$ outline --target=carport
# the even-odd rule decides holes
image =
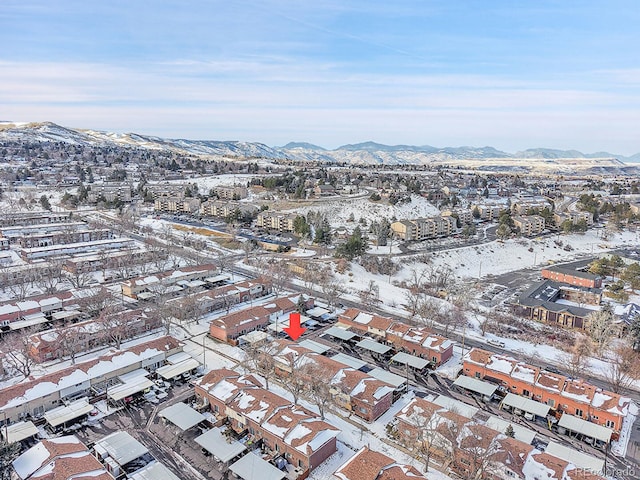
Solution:
[[[323,335],[328,335],[346,342],[351,340],[358,335],[352,332],[345,329],[333,326],[326,330]]]
[[[604,460],[595,457],[560,444],[554,441],[550,441],[548,445],[545,449],[545,452],[555,457],[573,464],[578,468],[586,470],[597,475],[602,475],[604,468]]]
[[[206,417],[191,407],[182,402],[178,402],[160,411],[159,416],[167,420],[177,426],[180,430],[185,431],[193,427],[206,420]]]
[[[388,346],[375,341],[368,338],[364,338],[356,344],[356,347],[364,349],[381,356],[389,352],[392,348]]]
[[[453,411],[457,413],[462,416],[470,419],[475,416],[479,409],[475,407],[469,405],[456,399],[444,395],[440,395],[432,402],[450,411]]]
[[[54,429],[65,425],[70,422],[89,413],[94,407],[88,402],[86,398],[84,398],[68,404],[70,405],[58,407],[49,411],[44,414],[44,417],[48,424]]]
[[[246,451],[247,447],[243,444],[235,440],[231,442],[224,436],[219,428],[214,428],[195,438],[196,443],[213,455],[218,460],[226,464]]]
[[[130,480],[179,480],[181,479],[174,474],[165,466],[157,461],[155,461],[147,465],[130,476]]]
[[[563,413],[558,423],[558,428],[563,428],[572,432],[606,443],[610,441],[612,433],[612,430],[603,426],[587,421],[575,416]]]
[[[287,475],[285,473],[253,453],[249,453],[233,464],[228,468],[239,478],[246,480],[282,480]]]
[[[486,422],[486,426],[502,433],[505,433],[509,425],[512,427],[515,439],[530,445],[533,441],[536,435],[536,432],[520,425],[508,421],[494,415],[490,415]]]
[[[7,443],[16,443],[36,435],[39,431],[32,421],[21,421],[23,422],[18,422],[5,427],[0,427],[0,430]]]
[[[319,354],[324,354],[332,348],[316,341],[312,340],[306,339],[298,343],[299,345],[312,351]]]
[[[516,414],[518,410],[527,413],[531,414],[535,417],[540,417],[545,418],[549,412],[550,406],[546,404],[524,397],[509,392],[502,401],[501,406],[507,406],[513,408]]]
[[[397,352],[391,359],[391,361],[410,367],[415,370],[421,371],[431,363],[426,359],[402,352]]]
[[[484,398],[488,400],[491,399],[498,387],[494,384],[480,380],[476,378],[463,375],[461,375],[454,381],[453,385],[472,392],[480,394]]]
[[[127,382],[108,389],[108,399],[115,401],[119,401],[150,388],[154,385],[152,381],[143,376],[138,376],[133,378],[132,378]]]
[[[363,367],[367,365],[367,362],[363,361],[352,356],[347,355],[343,353],[339,353],[330,358],[354,369],[359,370]]]
[[[156,374],[162,377],[166,380],[170,380],[178,376],[188,372],[195,369],[199,366],[199,362],[193,358],[189,358],[189,359],[175,364],[171,364],[161,367],[156,370]]]

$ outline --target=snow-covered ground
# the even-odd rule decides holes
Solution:
[[[311,211],[318,211],[325,214],[332,227],[347,226],[351,225],[355,227],[361,219],[365,219],[368,224],[374,221],[378,221],[384,217],[391,221],[395,219],[410,219],[423,217],[436,216],[440,214],[439,210],[423,197],[412,194],[411,202],[399,204],[394,206],[381,202],[373,202],[366,197],[350,198],[344,198],[317,202],[312,205],[301,207],[290,211],[294,213],[307,214]],[[351,216],[355,221],[350,221]]]

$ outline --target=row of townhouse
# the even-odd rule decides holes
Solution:
[[[62,358],[66,356],[73,357],[80,353],[118,341],[125,341],[161,326],[161,321],[157,316],[148,314],[140,309],[107,313],[100,318],[58,327],[28,336],[29,355],[38,363]]]
[[[10,243],[14,243],[16,238],[32,235],[42,235],[55,232],[73,232],[87,229],[87,224],[83,222],[65,222],[63,223],[50,223],[9,226],[0,228],[2,235],[10,239]]]
[[[240,211],[242,213],[252,214],[258,210],[257,206],[249,204],[231,201],[209,200],[208,201],[202,202],[200,206],[200,214],[204,216],[226,217],[232,214],[236,211]]]
[[[75,299],[70,291],[59,292],[54,295],[49,294],[39,295],[15,302],[7,302],[0,305],[0,329],[4,331],[11,329],[16,329],[20,323],[26,324],[30,322],[34,324],[41,323],[51,319],[52,314],[61,310],[66,306],[70,305]]]
[[[200,207],[200,201],[198,198],[194,198],[181,196],[162,195],[154,199],[154,210],[158,212],[173,213],[181,214],[182,213],[192,214],[198,211]]]
[[[168,305],[175,305],[178,309],[185,310],[194,310],[195,317],[224,309],[228,310],[234,305],[262,297],[270,293],[269,285],[259,280],[249,280],[227,285],[225,285],[189,295],[175,298],[168,301]]]
[[[0,228],[3,227],[23,225],[29,225],[51,223],[59,223],[68,222],[71,217],[71,213],[39,212],[18,212],[14,213],[0,215]]]
[[[454,411],[448,410],[437,404],[422,398],[415,398],[394,417],[393,435],[398,442],[412,450],[428,451],[430,458],[462,478],[476,478],[486,480],[539,480],[543,478],[547,480],[602,480],[600,474],[604,466],[604,460],[588,459],[586,455],[571,450],[563,459],[541,451],[530,444],[508,435],[476,420],[472,420]],[[560,448],[561,453],[568,450]]]
[[[452,216],[438,216],[435,217],[396,221],[391,224],[391,229],[397,237],[405,241],[419,241],[441,237],[450,236],[456,230],[457,226],[456,219]]]
[[[413,327],[390,318],[362,312],[355,308],[350,308],[338,316],[338,323],[343,324],[353,330],[376,337],[384,343],[391,345],[397,352],[404,352],[427,360],[435,367],[440,366],[453,356],[453,342],[446,338],[436,334],[424,327]]]
[[[220,369],[211,371],[195,382],[195,395],[202,408],[209,407],[215,417],[221,424],[228,421],[232,429],[238,433],[247,433],[251,435],[254,444],[262,446],[264,452],[273,457],[282,456],[301,473],[299,478],[304,478],[337,450],[336,438],[340,431],[328,423],[322,420],[313,412],[265,389],[257,379],[250,375],[242,375],[231,370]]]
[[[21,257],[25,260],[34,260],[53,256],[68,255],[74,255],[88,253],[94,253],[111,250],[115,250],[130,249],[135,247],[135,243],[133,239],[122,237],[117,238],[109,238],[107,239],[47,246],[26,248],[22,248],[20,252]]]
[[[130,203],[132,200],[132,185],[124,184],[98,184],[94,183],[91,186],[87,194],[87,200],[92,203],[95,203],[102,199],[112,203],[118,201],[126,203]]]
[[[542,216],[536,215],[516,215],[512,217],[515,228],[518,229],[521,234],[525,236],[533,236],[541,234],[545,229],[545,220]]]
[[[54,231],[46,233],[20,235],[13,237],[11,243],[16,243],[22,248],[43,247],[55,245],[60,245],[72,243],[78,243],[109,239],[114,238],[113,232],[107,229],[96,229],[94,230]]]
[[[10,424],[30,418],[34,419],[41,418],[45,412],[63,405],[68,401],[86,397],[93,397],[95,392],[102,391],[118,383],[118,377],[142,369],[153,371],[164,365],[168,357],[182,351],[184,345],[173,337],[165,336],[81,363],[35,379],[30,378],[25,381],[0,390],[0,419]]]
[[[137,299],[140,294],[144,292],[149,294],[160,293],[159,290],[165,289],[175,285],[181,282],[203,282],[203,286],[206,279],[210,278],[217,283],[221,277],[215,275],[218,268],[215,264],[201,264],[203,265],[188,266],[173,270],[169,270],[151,275],[141,276],[127,280],[121,283],[121,290],[122,294],[131,298]]]
[[[256,219],[256,226],[260,228],[271,230],[275,230],[283,232],[294,232],[294,221],[297,215],[293,214],[281,214],[274,212],[265,212],[259,213]]]
[[[370,449],[368,446],[365,446],[338,468],[334,474],[339,480],[427,480],[431,475],[427,474],[424,477],[414,466],[400,463],[384,454]]]
[[[97,254],[89,255],[68,259],[64,261],[62,268],[66,271],[73,274],[95,272],[101,270],[115,269],[121,266],[125,261],[130,266],[137,265],[141,265],[152,262],[154,258],[154,252],[146,250],[130,250],[122,252],[117,251],[109,252],[101,252]]]
[[[0,251],[3,250],[8,250],[10,247],[10,242],[9,238],[5,237],[0,234]]]
[[[238,337],[265,327],[271,323],[292,312],[296,311],[300,297],[298,294],[297,296],[278,298],[267,304],[250,307],[230,313],[213,320],[210,324],[209,332],[210,336],[223,342],[234,344],[238,343]],[[306,308],[314,308],[314,298],[304,300]],[[287,318],[283,318],[283,323]]]
[[[330,386],[329,393],[334,404],[353,413],[368,422],[372,422],[385,413],[392,405],[394,388],[385,382],[373,377],[365,372],[353,368],[333,359],[314,352],[297,344],[284,340],[279,343],[275,352],[269,351],[275,361],[275,373],[286,381],[291,376],[293,371],[309,385],[320,380]]]
[[[549,406],[553,412],[572,415],[608,428],[616,432],[620,432],[624,420],[632,407],[631,399],[595,386],[580,379],[573,379],[546,371],[504,355],[496,354],[474,347],[463,360],[463,374],[480,379],[485,379],[501,385],[507,392],[526,397]]]

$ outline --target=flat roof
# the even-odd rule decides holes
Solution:
[[[166,358],[167,363],[170,364],[176,364],[181,362],[193,358],[188,353],[181,351]]]
[[[165,466],[157,461],[148,464],[144,467],[129,476],[129,480],[182,480],[172,472]]]
[[[444,395],[440,395],[432,402],[450,411],[454,411],[454,412],[467,418],[471,418],[475,416],[479,409],[456,399]]]
[[[37,434],[38,430],[32,421],[23,421],[12,424],[7,427],[1,427],[0,431],[3,437],[9,443],[16,443],[33,436]]]
[[[10,330],[16,330],[24,328],[27,328],[31,326],[38,325],[47,322],[47,318],[41,313],[37,313],[28,316],[23,320],[14,321],[9,323]]]
[[[406,378],[388,371],[381,368],[376,368],[366,373],[370,376],[386,383],[396,388],[397,388],[407,383]]]
[[[546,417],[549,411],[550,407],[549,405],[524,397],[512,393],[508,393],[503,400],[502,404],[542,417]]]
[[[270,336],[267,333],[259,330],[255,330],[239,337],[241,339],[248,343],[256,343],[264,341]]]
[[[242,453],[248,448],[244,445],[236,440],[229,442],[226,436],[224,436],[219,428],[214,428],[195,438],[196,443],[216,457],[219,460],[224,463],[228,462]]]
[[[358,370],[366,365],[368,363],[352,356],[343,353],[339,353],[331,357],[332,359],[337,361],[343,364]]]
[[[553,456],[571,463],[581,469],[587,470],[595,474],[600,475],[604,469],[604,460],[592,456],[560,444],[552,440],[549,443],[544,452]]]
[[[229,468],[235,475],[244,480],[282,480],[287,475],[285,473],[253,453],[249,453],[230,466]]]
[[[123,466],[148,452],[147,448],[127,432],[123,431],[117,431],[98,441],[94,445],[103,449],[121,466]]]
[[[391,347],[380,343],[375,341],[368,338],[364,338],[356,344],[356,347],[361,348],[380,354],[384,354],[391,350]]]
[[[200,365],[198,361],[193,358],[189,359],[176,364],[170,365],[166,365],[157,369],[156,373],[161,376],[165,379],[172,379],[177,376],[196,368]]]
[[[558,426],[576,433],[580,433],[589,437],[605,442],[609,442],[612,434],[613,433],[611,429],[587,421],[575,416],[564,413],[558,422]]]
[[[352,339],[358,335],[345,329],[333,326],[326,330],[322,335],[329,335],[342,340],[347,341]]]
[[[315,307],[306,311],[306,315],[313,317],[321,317],[326,314],[330,313],[330,311],[321,307]]]
[[[480,380],[476,378],[463,375],[460,375],[454,382],[453,384],[462,388],[478,393],[482,394],[484,396],[490,397],[494,394],[498,387],[494,384]]]
[[[60,311],[54,312],[51,315],[53,320],[62,320],[68,318],[74,317],[80,315],[80,312],[76,310],[64,310]]]
[[[119,380],[124,383],[128,383],[132,381],[137,381],[141,377],[146,377],[150,374],[146,369],[140,368],[118,376]]]
[[[133,381],[122,384],[108,389],[108,397],[115,401],[121,400],[134,394],[149,388],[153,387],[153,382],[147,378],[139,376]]]
[[[331,349],[331,347],[315,341],[313,340],[306,339],[298,343],[299,345],[312,351],[316,353],[321,354],[325,353]]]
[[[70,421],[87,414],[95,408],[88,402],[86,398],[83,398],[65,406],[61,406],[44,413],[44,417],[48,424],[54,427],[56,427]]]
[[[178,402],[160,411],[159,415],[174,424],[183,431],[187,430],[197,425],[205,420],[205,416],[198,412],[196,410],[182,402]]]
[[[397,352],[391,359],[392,361],[400,363],[404,365],[408,365],[413,368],[420,370],[424,369],[430,362],[423,358],[408,354],[404,352]]]
[[[486,422],[486,426],[502,433],[506,432],[508,426],[511,425],[514,432],[514,438],[527,444],[531,444],[536,436],[536,432],[520,425],[508,421],[491,414]]]

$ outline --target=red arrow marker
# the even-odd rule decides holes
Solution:
[[[300,313],[290,313],[289,320],[289,327],[283,329],[295,342],[306,330],[306,328],[300,326]]]

